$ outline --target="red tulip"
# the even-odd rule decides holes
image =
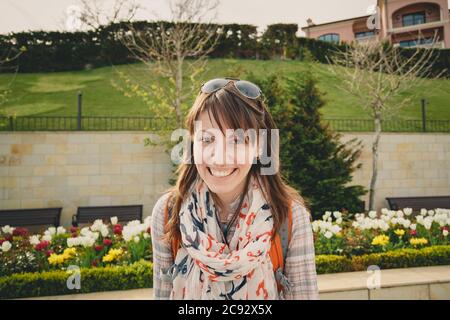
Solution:
[[[94,247],[96,251],[101,251],[103,248],[103,246],[101,245],[97,245]]]
[[[47,251],[46,252],[46,256],[49,256],[55,252],[53,250],[49,250]]]
[[[70,229],[70,232],[73,233],[77,233],[78,229],[77,227],[73,227],[73,225]]]
[[[28,234],[28,230],[25,228],[18,227],[13,230],[13,236],[26,236]]]
[[[6,235],[5,236],[5,240],[11,242],[13,241],[13,236],[10,234]]]
[[[415,230],[410,230],[410,235],[415,236],[417,235],[417,231]]]
[[[119,224],[114,225],[114,229],[113,227],[114,234],[119,235],[123,234],[122,233],[122,226]]]
[[[113,242],[109,239],[105,239],[104,238],[103,243],[105,246],[110,246],[112,243]]]
[[[50,243],[48,241],[44,241],[44,240],[42,241],[34,247],[38,251],[42,251],[48,247]]]
[[[91,265],[95,267],[99,266],[98,265],[98,261],[97,260],[93,260],[95,261],[92,261]]]

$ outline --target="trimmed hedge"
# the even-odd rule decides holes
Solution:
[[[67,289],[67,280],[70,275],[64,271],[53,271],[38,273],[30,273],[16,274],[0,278],[0,299],[61,295],[79,293],[85,293],[143,288],[151,288],[153,284],[153,270],[152,263],[147,261],[140,261],[128,266],[113,266],[101,268],[95,268],[81,269],[81,285],[79,290],[75,289],[71,290]]]
[[[116,266],[101,268],[81,269],[81,290],[68,290],[66,283],[69,274],[64,271],[56,271],[37,273],[16,274],[0,278],[0,299],[6,299],[83,293],[144,288],[152,288],[153,270],[152,263],[147,261],[140,261],[128,266]],[[446,246],[434,246],[421,249],[403,249],[382,253],[377,253],[350,257],[331,255],[316,255],[316,268],[318,274],[358,271],[365,271],[371,265],[376,265],[383,269],[443,265],[450,265],[450,245]]]
[[[382,269],[403,268],[442,265],[450,265],[450,245],[445,246],[433,246],[420,249],[403,249],[395,250],[383,253],[375,253],[358,256],[349,257],[332,255],[316,255],[316,268],[318,274],[359,271],[365,271],[371,265],[376,265]]]
[[[80,70],[104,66],[131,63],[137,61],[120,40],[121,35],[129,29],[126,22],[120,22],[101,27],[97,29],[84,32],[57,32],[35,31],[12,33],[5,35],[0,35],[0,57],[9,57],[22,52],[18,58],[1,66],[0,72],[12,72],[18,67],[18,72],[46,72]],[[271,59],[275,58],[304,60],[310,54],[317,62],[328,63],[327,57],[332,56],[336,49],[344,49],[347,44],[337,44],[324,41],[296,36],[298,25],[294,24],[273,24],[268,26],[262,35],[258,35],[257,26],[245,24],[227,24],[223,25],[211,24],[211,28],[223,28],[222,33],[214,50],[210,54],[210,58],[230,58]],[[444,76],[450,77],[450,49],[441,49],[433,66],[433,75],[446,69]],[[163,23],[167,31],[174,24],[170,22],[137,21],[132,23],[136,30],[145,30],[149,32],[157,32],[159,23]],[[414,50],[404,48],[401,53],[406,57],[410,56]]]

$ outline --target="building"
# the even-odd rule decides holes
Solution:
[[[395,45],[399,45],[403,47],[412,47],[429,44],[436,33],[436,45],[441,48],[450,48],[450,22],[448,4],[448,0],[377,0],[377,15],[369,15],[343,20],[320,24],[314,24],[312,20],[308,19],[308,26],[302,28],[308,38],[314,38],[326,41],[339,42],[366,41],[387,39]]]

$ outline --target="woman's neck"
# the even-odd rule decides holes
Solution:
[[[221,220],[225,220],[228,216],[230,212],[235,210],[238,204],[240,197],[244,191],[245,185],[245,178],[243,182],[244,183],[241,183],[237,189],[232,192],[231,192],[224,194],[217,194],[217,195],[221,202],[220,212],[221,214]]]

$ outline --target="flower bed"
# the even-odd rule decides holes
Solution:
[[[151,262],[141,260],[130,265],[120,266],[110,266],[94,268],[80,268],[80,287],[69,289],[67,282],[69,275],[66,271],[58,270],[41,272],[14,274],[8,276],[0,277],[0,299],[5,299],[31,297],[60,295],[80,293],[86,293],[106,291],[135,289],[152,287],[152,266]]]
[[[98,219],[91,226],[79,229],[50,228],[41,235],[29,235],[27,230],[23,228],[3,227],[0,234],[0,298],[11,298],[93,292],[152,287],[152,276],[150,226],[150,216],[143,223],[133,221],[124,226],[120,225],[114,217],[108,225]],[[356,214],[352,219],[339,212],[326,212],[321,220],[314,221],[312,225],[315,241],[317,274],[367,270],[370,265],[375,265],[382,269],[440,265],[450,265],[450,245],[448,239],[448,227],[450,223],[450,210],[443,209],[429,210],[422,210],[419,215],[413,216],[411,210],[395,211],[383,209],[379,215],[375,212],[364,214]],[[80,267],[81,285],[80,289],[69,289],[67,283],[71,266]]]
[[[117,222],[117,218],[113,217],[110,224],[106,224],[99,220],[95,221],[91,226],[80,229],[73,227],[68,230],[62,227],[48,229],[41,235],[29,235],[27,229],[4,226],[0,235],[0,277],[17,273],[38,272],[57,270],[65,270],[70,266],[75,266],[79,268],[84,268],[114,266],[124,266],[129,265],[142,259],[151,261],[150,217],[146,218],[144,222],[137,221],[131,221],[124,227]]]
[[[374,210],[366,214],[356,214],[351,219],[347,218],[340,212],[327,212],[323,215],[322,220],[317,220],[312,223],[314,233],[316,254],[319,255],[323,254],[340,255],[349,257],[357,255],[386,252],[398,249],[418,249],[430,246],[449,245],[450,209],[423,210],[417,215],[413,217],[411,209],[407,209],[395,211],[384,208],[379,216]]]

